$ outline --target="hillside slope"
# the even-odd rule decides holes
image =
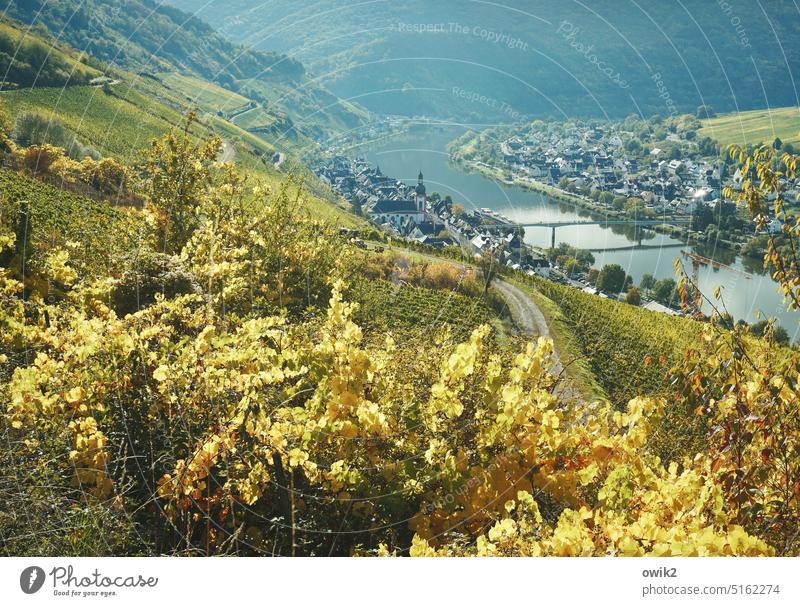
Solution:
[[[148,74],[167,71],[175,71],[200,77],[263,104],[270,111],[287,116],[297,127],[311,136],[320,137],[329,129],[346,129],[354,127],[366,118],[366,113],[352,104],[342,102],[307,76],[301,63],[284,55],[234,45],[201,20],[174,8],[148,0],[136,0],[122,3],[111,0],[66,0],[55,3],[42,0],[29,0],[24,2],[10,1],[3,2],[3,14],[47,32],[59,40],[110,65]]]
[[[72,147],[71,141],[76,141],[73,158],[80,161],[84,155],[111,157],[129,165],[136,164],[153,139],[161,137],[169,129],[182,127],[187,110],[197,111],[199,119],[191,133],[199,138],[217,135],[223,140],[225,153],[219,160],[235,162],[239,170],[253,179],[277,187],[289,172],[303,178],[308,192],[307,205],[317,216],[348,226],[362,225],[360,220],[340,207],[335,196],[316,179],[298,157],[305,150],[313,151],[315,143],[300,133],[282,134],[279,129],[285,116],[260,109],[261,115],[276,127],[266,132],[251,132],[230,120],[225,111],[225,104],[253,103],[253,101],[198,77],[183,76],[170,72],[145,77],[103,64],[100,60],[55,41],[47,32],[37,28],[31,29],[8,19],[0,21],[0,34],[15,43],[14,67],[5,72],[6,89],[0,93],[0,110],[13,138],[18,144],[47,143],[62,147]],[[21,66],[44,65],[42,72],[59,85],[44,86],[28,80],[29,71]],[[22,123],[38,122],[38,129],[31,140],[31,132],[23,131]],[[279,169],[272,164],[278,149],[286,160]],[[92,80],[103,74],[101,84]]]
[[[781,139],[783,143],[800,144],[800,108],[796,107],[772,108],[727,114],[703,120],[699,135],[711,137],[722,145],[739,145],[772,144],[776,137]]]
[[[591,3],[538,0],[512,0],[500,3],[463,0],[390,2],[385,0],[355,3],[344,0],[304,0],[292,2],[168,0],[216,25],[225,35],[258,48],[277,49],[301,60],[339,96],[357,99],[373,111],[409,115],[426,114],[466,121],[518,121],[527,115],[545,116],[582,115],[606,117],[694,112],[702,104],[711,104],[718,111],[798,104],[794,83],[798,80],[800,15],[792,2],[761,3],[756,0],[730,0],[725,3],[599,0]]]

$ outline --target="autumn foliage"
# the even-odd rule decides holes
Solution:
[[[293,183],[278,189],[248,182],[230,167],[217,166],[210,148],[188,144],[185,131],[158,141],[143,169],[141,189],[148,202],[128,235],[133,248],[171,257],[191,277],[191,288],[170,292],[166,287],[124,312],[114,294],[132,268],[138,257],[130,254],[93,272],[76,271],[69,248],[55,243],[40,271],[63,285],[63,296],[47,299],[24,289],[12,263],[0,268],[0,426],[14,448],[8,455],[28,466],[30,481],[14,485],[14,497],[56,498],[55,493],[38,489],[37,476],[64,487],[53,504],[102,517],[117,553],[339,555],[797,555],[799,514],[797,381],[799,364],[761,341],[757,352],[749,339],[709,329],[687,358],[670,398],[638,397],[626,402],[586,402],[568,394],[551,371],[553,342],[543,338],[521,344],[500,340],[491,326],[481,325],[461,340],[444,324],[415,333],[366,340],[347,290],[364,256],[333,230],[304,213]],[[706,446],[665,463],[653,446],[677,401],[708,430]],[[85,525],[57,527],[79,553],[95,549]],[[14,251],[16,235],[11,224],[3,224],[0,247]],[[176,184],[168,177],[181,166],[191,166],[191,181]],[[6,514],[0,521],[10,534],[24,529]],[[13,548],[35,554],[47,550],[24,541]],[[452,279],[438,267],[428,278],[431,284]]]

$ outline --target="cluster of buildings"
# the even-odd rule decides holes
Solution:
[[[614,125],[603,126],[577,126],[564,133],[534,133],[524,136],[514,136],[502,142],[500,146],[504,163],[511,168],[516,178],[528,179],[554,185],[568,181],[576,190],[610,192],[616,197],[639,197],[660,216],[692,214],[700,204],[713,204],[720,195],[721,183],[720,166],[704,160],[670,159],[665,151],[657,147],[638,155],[628,153],[624,144],[635,136]],[[677,142],[681,141],[678,135],[670,134],[667,138]]]
[[[414,186],[383,174],[379,166],[373,167],[363,159],[350,159],[343,156],[333,156],[314,169],[319,178],[358,209],[376,225],[397,236],[439,248],[449,245],[458,245],[471,253],[478,254],[489,251],[497,255],[500,261],[514,268],[545,273],[549,268],[549,263],[528,249],[523,242],[522,233],[510,220],[489,209],[481,209],[471,212],[454,212],[452,201],[436,194],[429,196],[421,171]]]

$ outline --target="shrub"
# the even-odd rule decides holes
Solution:
[[[114,308],[121,315],[135,312],[154,303],[158,294],[171,299],[177,295],[201,292],[195,277],[177,257],[144,249],[136,252],[123,260],[124,268],[122,275],[116,282],[112,292],[112,300]]]
[[[18,149],[18,162],[25,171],[34,176],[44,174],[48,172],[53,164],[64,157],[64,149],[48,144],[42,145],[35,145],[22,149]]]

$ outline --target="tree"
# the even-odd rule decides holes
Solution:
[[[652,291],[656,283],[655,277],[651,274],[647,273],[642,276],[640,283],[640,288],[646,292]]]
[[[761,320],[751,325],[750,330],[751,334],[760,337],[772,338],[776,343],[783,345],[788,345],[790,341],[789,335],[786,329],[776,324],[774,320]]]
[[[671,278],[666,278],[657,281],[654,286],[652,293],[655,300],[667,306],[671,306],[676,305],[678,293],[678,286],[676,281]]]
[[[596,284],[597,289],[607,293],[615,294],[622,291],[626,280],[626,274],[623,268],[618,264],[608,264],[601,269],[598,276]]]
[[[691,229],[697,231],[705,231],[708,226],[714,223],[714,215],[710,207],[706,204],[700,203],[695,210],[691,217],[690,224]]]
[[[564,271],[568,276],[573,277],[580,273],[581,269],[580,263],[574,258],[569,258],[564,262],[563,267]]]
[[[632,217],[641,216],[643,215],[646,208],[644,201],[638,197],[630,197],[625,203],[625,212]]]
[[[635,138],[630,138],[625,144],[625,149],[630,153],[635,154],[641,152],[641,144],[639,140]]]
[[[624,197],[614,197],[612,205],[615,210],[623,210],[625,206],[627,199]]]
[[[707,136],[701,138],[698,142],[698,153],[702,156],[717,156],[719,153],[719,147],[714,140]]]
[[[778,137],[774,138],[773,147],[776,151],[781,149],[783,144],[781,139]]]
[[[63,146],[67,138],[66,128],[61,120],[36,112],[22,112],[17,117],[14,124],[13,137],[18,144],[25,147],[37,144],[49,144]]]
[[[631,287],[627,292],[625,298],[625,302],[636,306],[642,305],[641,304],[642,299],[639,290],[635,287]]]
[[[497,274],[499,266],[498,258],[499,260],[500,250],[493,251],[486,249],[480,253],[477,260],[482,273],[484,288],[484,295],[487,293],[491,285]]]
[[[595,258],[590,250],[584,249],[577,249],[575,252],[575,258],[583,271],[595,263]]]
[[[699,106],[696,111],[696,118],[711,118],[716,115],[714,109],[711,105],[704,104]]]
[[[570,192],[575,191],[575,185],[573,181],[571,181],[567,176],[562,176],[559,181],[559,188]]]
[[[614,200],[614,196],[611,192],[605,191],[600,195],[599,200],[603,205],[608,206],[612,204]]]

